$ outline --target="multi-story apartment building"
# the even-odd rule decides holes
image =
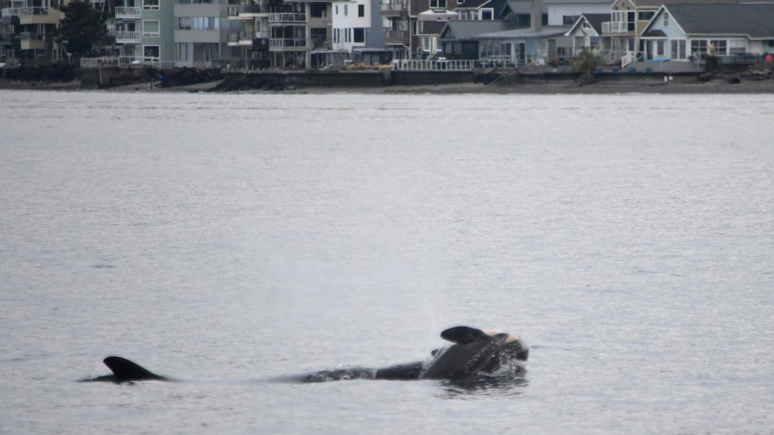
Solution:
[[[244,59],[244,63],[247,68],[265,68],[270,66],[269,53],[269,29],[268,20],[270,8],[267,2],[263,4],[250,0],[241,0],[240,5],[228,5],[228,17],[232,22],[232,30],[228,35],[228,46],[233,47],[239,47],[239,59]],[[234,30],[234,21],[238,28]]]
[[[19,19],[18,15],[5,15],[6,9],[10,8],[11,4],[10,0],[0,0],[0,63],[12,62],[16,54],[20,49],[20,39],[15,30],[19,27]]]
[[[115,0],[112,23],[108,25],[108,32],[114,36],[118,56],[131,58],[138,62],[155,65],[160,68],[170,68],[174,66],[175,44],[173,4],[171,0]]]
[[[241,30],[241,22],[229,19],[229,5],[234,6],[239,5],[239,0],[162,0],[170,3],[174,2],[174,25],[170,28],[174,29],[174,41],[176,45],[175,56],[175,66],[182,67],[211,67],[215,61],[226,62],[234,64],[240,59],[241,47],[229,46],[229,34]]]
[[[49,62],[61,60],[64,54],[63,48],[55,42],[54,31],[58,26],[60,19],[59,5],[69,1],[53,0],[9,0],[2,3],[0,26],[0,37],[2,41],[3,53],[6,58],[17,57],[31,61]]]
[[[276,3],[268,17],[269,33],[269,48],[272,66],[278,68],[286,68],[290,69],[316,67],[324,66],[332,50],[331,39],[332,32],[331,21],[331,1],[307,0],[289,0],[282,2]]]

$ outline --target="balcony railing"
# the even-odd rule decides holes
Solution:
[[[268,12],[260,5],[241,5],[239,6],[232,6],[228,7],[228,14],[229,18],[235,18],[241,16],[245,17],[249,17],[253,15],[263,14]]]
[[[306,23],[307,19],[305,13],[273,13],[269,15],[268,20],[270,24],[287,23]]]
[[[140,43],[142,39],[142,33],[135,31],[115,31],[115,38],[117,43]]]
[[[621,21],[622,22],[602,22],[602,33],[613,34],[626,33],[634,31],[633,27],[634,23],[625,22]]]
[[[23,32],[21,33],[20,34],[20,40],[23,41],[38,40],[42,40],[44,39],[44,35],[35,33]]]
[[[284,50],[306,50],[306,39],[275,38],[269,39],[269,47],[271,50],[275,50],[279,51]]]
[[[4,8],[0,11],[3,17],[10,16],[23,16],[44,15],[48,15],[48,8],[40,7],[19,7],[15,8]]]
[[[386,44],[399,44],[408,45],[409,41],[409,32],[405,30],[388,30],[386,33]]]
[[[142,7],[115,7],[115,19],[137,19],[141,18],[142,12]]]

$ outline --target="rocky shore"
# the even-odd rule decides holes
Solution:
[[[184,92],[220,92],[258,94],[262,93],[317,94],[347,93],[358,94],[541,94],[550,95],[573,94],[774,94],[774,70],[765,70],[752,74],[707,74],[676,77],[671,81],[664,81],[662,76],[645,78],[641,75],[620,75],[612,78],[604,75],[588,75],[563,79],[540,79],[527,75],[520,77],[495,76],[475,83],[465,83],[385,86],[377,87],[318,87],[286,86],[275,81],[252,80],[253,86],[245,86],[241,82],[239,89],[229,85],[228,79],[214,73],[205,82],[198,77],[194,79],[181,75],[171,75],[162,88],[158,82],[151,88],[148,83],[137,83],[103,89],[97,92],[144,92],[161,93]],[[0,90],[83,91],[80,80],[72,80],[63,82],[7,80],[0,79]]]

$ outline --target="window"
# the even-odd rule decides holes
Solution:
[[[446,9],[446,0],[430,0],[430,5],[431,9]]]
[[[143,37],[160,37],[160,24],[158,20],[149,20],[147,21],[143,21]]]
[[[353,38],[353,42],[358,43],[364,43],[365,41],[365,29],[363,28],[355,28],[354,31]]]
[[[664,40],[658,40],[654,42],[656,46],[655,55],[657,56],[664,56],[664,49],[665,47]]]
[[[143,8],[146,9],[152,9],[156,10],[160,8],[159,7],[160,0],[143,0]]]
[[[493,18],[493,10],[491,9],[482,9],[481,12],[481,20],[492,20]]]
[[[158,61],[160,57],[160,46],[143,46],[143,56],[146,61]]]
[[[178,43],[176,44],[177,48],[177,53],[176,60],[180,62],[187,62],[189,59],[189,43]]]
[[[639,12],[639,20],[642,21],[648,21],[652,19],[655,14],[655,12],[651,12],[653,11],[649,12]]]
[[[358,17],[365,17],[365,5],[361,5],[358,5]]]
[[[729,54],[739,54],[746,53],[746,42],[743,40],[730,40],[728,42]]]
[[[710,40],[709,42],[711,54],[720,55],[727,55],[727,40]]]
[[[344,5],[344,16],[348,16],[348,5]]]
[[[564,17],[563,15],[563,25],[566,26],[572,25],[576,22],[579,17],[580,16],[569,16],[565,15]]]
[[[193,30],[204,31],[218,30],[220,29],[218,17],[192,17]]]
[[[702,55],[706,53],[707,51],[707,41],[705,40],[692,40],[691,43],[691,53],[698,53]]]
[[[190,30],[192,29],[191,18],[192,17],[177,17],[177,29],[180,30]]]
[[[663,27],[668,27],[669,25],[669,14],[665,12],[663,15]]]
[[[685,48],[686,49],[686,40],[671,40],[671,59],[675,60],[682,59],[686,58]]]

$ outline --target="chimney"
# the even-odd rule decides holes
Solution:
[[[542,30],[542,0],[531,0],[531,30],[535,32]]]

